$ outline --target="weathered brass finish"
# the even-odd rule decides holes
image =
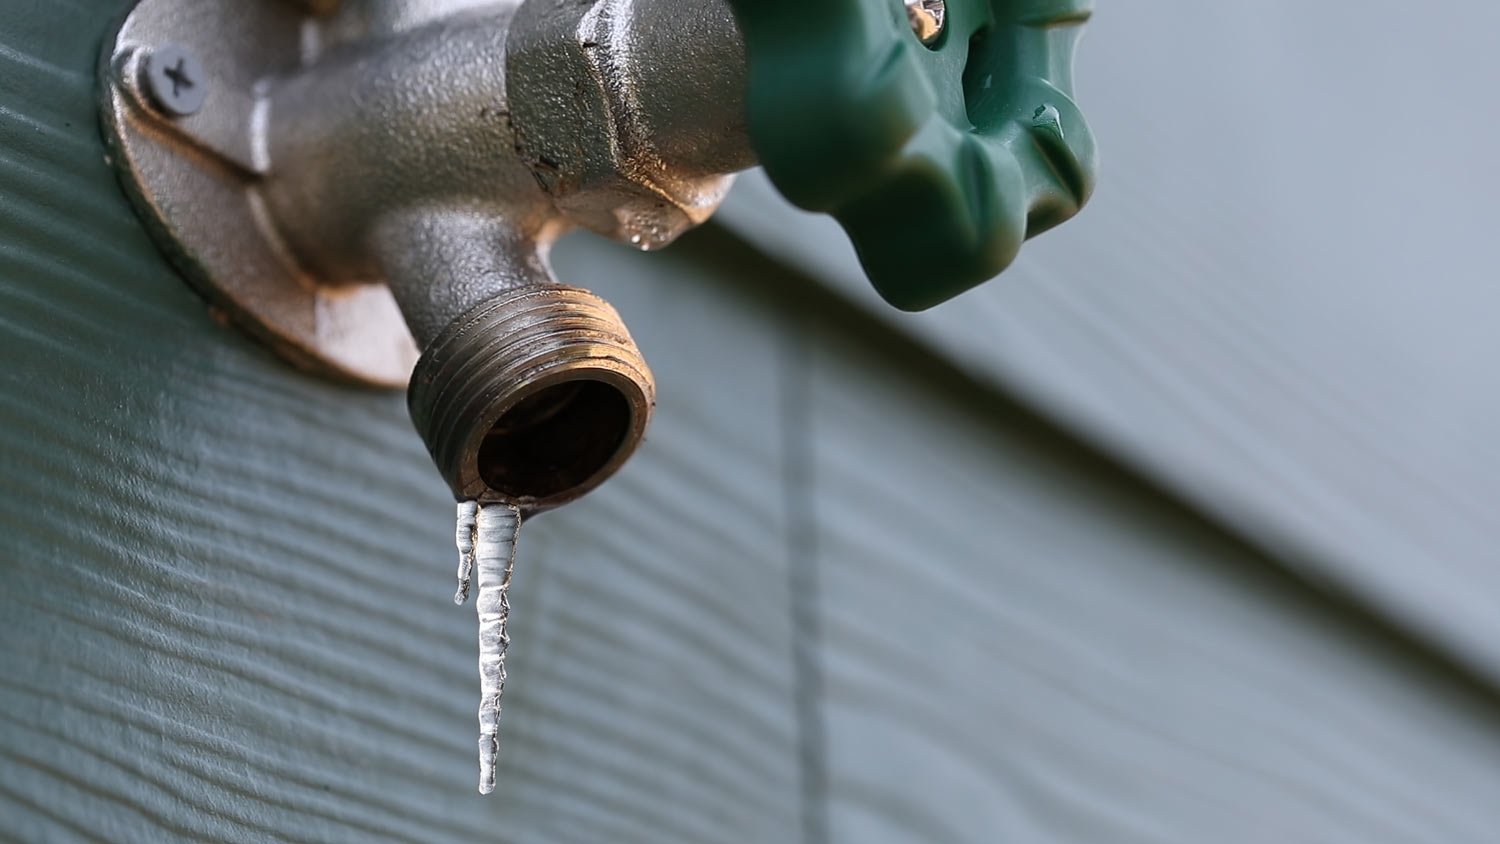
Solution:
[[[311,369],[374,385],[407,385],[414,422],[456,498],[540,511],[568,502],[594,488],[623,464],[644,437],[656,396],[651,372],[615,311],[590,293],[558,284],[547,261],[551,245],[566,230],[581,225],[646,250],[665,245],[718,208],[737,169],[754,164],[743,116],[743,57],[734,20],[724,0],[600,0],[590,3],[506,0],[349,0],[337,5],[276,0],[143,0],[105,51],[106,117],[123,180],[166,248],[210,300],[282,354]],[[158,54],[150,95],[143,91],[140,67]]]
[[[655,384],[649,369],[615,310],[593,294],[576,288],[553,286],[522,290],[490,300],[453,322],[428,348],[414,373],[409,398],[412,416],[437,465],[458,500],[513,504],[530,513],[553,508],[586,493],[614,473],[641,443],[655,407]]]

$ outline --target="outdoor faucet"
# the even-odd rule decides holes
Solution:
[[[557,282],[547,256],[557,237],[579,225],[642,248],[660,247],[709,217],[727,193],[733,172],[754,163],[743,121],[743,61],[733,18],[724,6],[705,5],[691,20],[691,38],[662,38],[661,17],[681,12],[679,1],[510,4],[478,8],[451,2],[351,4],[342,14],[400,11],[377,36],[364,28],[270,92],[266,133],[271,169],[261,189],[267,215],[298,262],[325,283],[354,284],[376,277],[387,283],[422,354],[412,375],[408,398],[413,419],[453,494],[461,500],[511,503],[535,513],[576,499],[613,473],[643,439],[656,399],[652,374],[618,314],[597,295]],[[706,44],[733,52],[716,80],[700,52]]]
[[[715,213],[737,172],[758,164],[797,206],[832,213],[848,231],[877,290],[903,310],[929,308],[1003,271],[1026,239],[1076,214],[1092,191],[1096,163],[1092,137],[1072,98],[1072,52],[1089,0],[143,0],[104,51],[106,133],[128,191],[187,278],[234,320],[304,367],[367,384],[408,384],[411,415],[451,492],[461,501],[507,504],[529,514],[573,501],[615,473],[642,441],[655,405],[654,377],[618,314],[598,296],[555,279],[547,255],[560,235],[580,227],[648,251],[664,247]]]

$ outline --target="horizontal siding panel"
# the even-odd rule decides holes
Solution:
[[[1500,702],[1489,690],[1276,570],[1262,555],[1190,516],[1180,505],[1070,449],[1004,402],[975,400],[972,384],[911,360],[914,349],[877,338],[856,344],[824,331],[811,364],[815,515],[830,824],[834,841],[1055,842],[1442,842],[1486,840],[1500,820],[1500,735],[1495,732]]]

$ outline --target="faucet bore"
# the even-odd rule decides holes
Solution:
[[[458,499],[515,505],[529,515],[568,503],[598,486],[620,467],[641,443],[655,407],[655,384],[649,368],[614,308],[588,291],[559,285],[514,291],[489,300],[453,322],[428,347],[414,373],[409,394],[411,415],[439,470]]]
[[[606,466],[623,444],[629,432],[631,409],[623,393],[604,381],[582,380],[555,384],[523,398],[513,408],[505,412],[485,436],[478,455],[478,472],[488,488],[513,500],[546,499],[582,485]]]

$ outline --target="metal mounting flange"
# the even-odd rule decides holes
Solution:
[[[270,163],[264,133],[269,101],[264,94],[271,80],[289,75],[316,57],[320,46],[319,16],[332,10],[329,0],[140,0],[105,44],[100,66],[105,138],[123,185],[158,242],[189,281],[218,311],[302,368],[339,379],[380,387],[405,387],[419,352],[388,288],[379,283],[331,283],[302,269],[266,214],[259,187]]]

